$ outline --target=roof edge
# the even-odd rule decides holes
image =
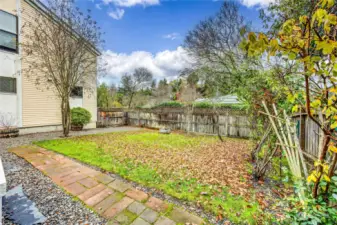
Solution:
[[[44,4],[39,0],[23,0],[35,8],[43,13],[52,13],[50,9]],[[92,51],[98,56],[102,55],[101,51],[97,49],[98,48],[91,43],[89,41],[88,44],[89,44]],[[76,31],[75,32],[76,34]]]

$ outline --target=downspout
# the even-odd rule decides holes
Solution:
[[[20,43],[21,43],[21,17],[22,19],[21,12],[21,0],[16,0],[17,18],[18,18],[17,25],[17,33],[18,39],[17,44],[18,42],[18,60],[16,61],[17,75],[17,113],[18,127],[23,127],[22,108],[22,96],[23,98],[22,89],[22,82],[23,78],[22,77],[21,64],[22,60],[21,62],[22,55]]]

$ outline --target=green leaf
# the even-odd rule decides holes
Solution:
[[[325,7],[330,8],[334,5],[335,1],[333,0],[323,0],[322,3],[322,7]]]
[[[250,42],[256,42],[256,36],[254,32],[250,32],[248,35],[248,38]]]
[[[299,105],[294,105],[292,108],[292,112],[295,113],[293,112],[298,112],[299,107],[297,106]]]
[[[337,200],[337,194],[332,194],[332,197]]]
[[[295,60],[297,55],[295,54],[297,53],[291,52],[290,51],[289,55],[288,55],[290,60]]]
[[[337,121],[332,124],[331,125],[331,129],[333,129],[337,128]]]
[[[333,14],[329,14],[327,17],[327,19],[332,25],[336,25],[337,23],[337,16]]]
[[[316,20],[317,20],[320,25],[327,14],[327,11],[324,9],[318,9],[315,13]]]
[[[317,108],[317,107],[321,106],[321,100],[318,99],[314,101],[311,103],[311,105],[313,108]]]

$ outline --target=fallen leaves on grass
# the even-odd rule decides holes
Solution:
[[[248,171],[249,155],[249,140],[233,139],[228,138],[223,142],[218,141],[215,137],[176,134],[162,135],[152,131],[143,132],[114,133],[102,135],[96,135],[78,138],[96,143],[98,147],[107,152],[120,161],[127,161],[131,160],[137,164],[144,164],[153,168],[160,174],[175,174],[183,179],[194,178],[203,183],[221,185],[229,187],[230,193],[245,196],[249,195],[249,190],[250,186],[247,180],[250,176]]]

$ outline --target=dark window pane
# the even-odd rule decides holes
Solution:
[[[10,33],[17,34],[17,17],[9,13],[0,10],[0,29],[6,31]]]
[[[2,48],[16,51],[17,47],[17,36],[14,34],[13,34],[0,30],[0,47]]]
[[[83,95],[83,87],[76,87],[72,90],[71,95],[71,97],[81,97],[82,99]]]
[[[3,92],[16,93],[16,80],[15,78],[5,77],[0,77],[0,92]]]

